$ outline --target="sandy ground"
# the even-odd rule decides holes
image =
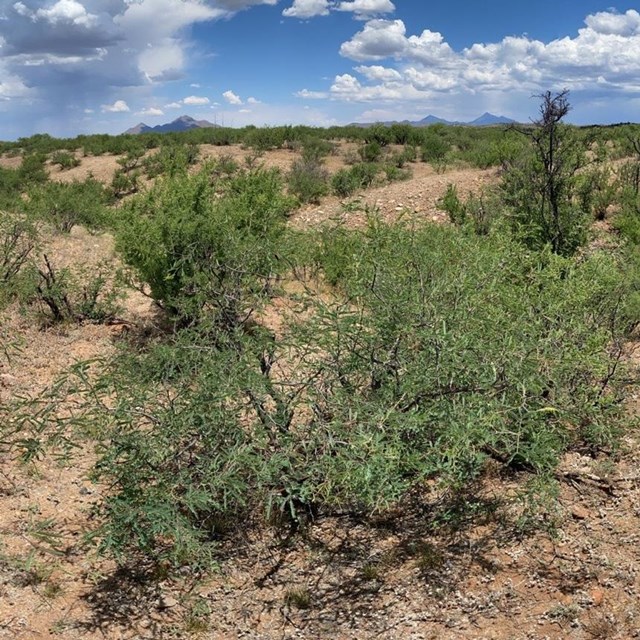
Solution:
[[[614,462],[571,453],[561,462],[556,527],[518,536],[509,520],[486,515],[457,529],[435,521],[435,495],[418,496],[412,509],[402,509],[371,526],[345,518],[323,518],[286,546],[259,528],[250,528],[224,552],[219,571],[203,580],[191,575],[151,580],[140,574],[118,572],[113,564],[86,550],[82,533],[91,526],[91,509],[105,489],[91,484],[86,477],[95,455],[88,446],[69,465],[47,458],[26,467],[5,456],[0,463],[0,638],[31,640],[43,638],[98,639],[205,638],[211,640],[333,639],[338,640],[383,639],[621,639],[640,638],[640,446],[632,434]],[[32,314],[12,309],[3,319],[3,329],[18,340],[17,348],[0,364],[0,402],[41,391],[73,363],[110,354],[125,325],[44,328]],[[430,166],[415,164],[411,180],[370,190],[362,194],[362,202],[379,208],[384,218],[411,215],[428,220],[443,220],[434,203],[453,182],[461,195],[478,191],[497,180],[495,172],[457,169],[438,175]],[[115,265],[112,238],[75,228],[70,236],[51,236],[45,249],[56,265],[82,265],[89,270],[105,260]],[[292,225],[316,225],[342,214],[354,226],[364,222],[362,211],[344,214],[343,203],[331,196],[317,206],[303,208],[292,217]],[[92,174],[108,182],[117,165],[114,158],[83,158],[80,167],[57,174],[67,180]],[[122,319],[132,325],[151,321],[155,310],[146,298],[132,294],[124,304]],[[486,478],[479,494],[487,503],[517,488],[516,479],[495,473]],[[264,163],[286,169],[295,156],[290,150],[265,154]],[[629,411],[640,415],[640,393],[630,399]],[[203,155],[229,152],[229,148],[203,148]],[[640,368],[640,349],[629,355]],[[332,170],[342,165],[341,156],[334,156]],[[235,146],[232,151],[239,159],[247,152]]]

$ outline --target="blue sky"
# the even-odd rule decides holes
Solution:
[[[530,96],[548,90],[570,89],[571,120],[577,123],[640,121],[640,14],[628,4],[612,7],[609,1],[538,0],[534,3],[498,0],[233,0],[0,0],[0,140],[44,132],[62,136],[99,132],[118,133],[141,121],[154,125],[185,114],[233,126],[298,123],[322,126],[359,121],[418,118],[433,114],[450,119],[470,120],[487,111],[525,121],[536,114],[537,102]]]

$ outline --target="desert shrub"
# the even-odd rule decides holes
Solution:
[[[116,199],[120,199],[138,192],[140,188],[140,172],[137,170],[128,171],[121,169],[115,171],[110,186],[111,195]]]
[[[22,202],[20,198],[22,186],[18,170],[0,167],[0,211],[5,210],[15,210],[21,208]]]
[[[349,169],[341,169],[334,174],[331,180],[332,189],[335,195],[342,198],[350,196],[359,188],[359,184],[352,173]]]
[[[371,142],[367,142],[366,144],[359,148],[358,152],[362,161],[369,163],[377,162],[382,156],[382,146],[377,142],[373,141]]]
[[[485,235],[489,233],[495,220],[499,218],[500,210],[500,204],[495,193],[475,195],[470,192],[465,201],[461,200],[458,194],[456,185],[449,184],[443,197],[438,200],[437,207],[446,212],[451,223],[460,227],[466,226],[478,235]]]
[[[391,140],[394,144],[405,145],[409,144],[412,138],[413,128],[410,124],[394,123],[389,128],[390,142]]]
[[[530,248],[539,249],[548,244],[556,254],[571,255],[586,242],[588,218],[581,206],[578,198],[579,176],[578,171],[584,164],[584,149],[573,129],[561,122],[570,109],[566,91],[556,95],[547,92],[541,96],[540,117],[530,128],[520,131],[529,141],[529,151],[523,154],[517,164],[509,168],[503,175],[502,187],[504,202],[510,210],[510,220],[516,236]]]
[[[411,169],[403,169],[398,167],[394,164],[385,164],[383,168],[386,178],[388,182],[407,180],[411,178],[412,174]]]
[[[410,500],[412,490],[431,480],[452,492],[469,492],[490,463],[547,476],[565,450],[614,444],[622,422],[616,376],[622,376],[612,344],[621,345],[633,323],[622,305],[627,296],[620,266],[613,257],[596,253],[577,262],[547,252],[531,253],[507,238],[462,234],[454,227],[403,228],[372,221],[365,232],[331,229],[321,233],[313,259],[340,293],[332,302],[315,297],[307,302],[313,312],[295,318],[281,341],[259,325],[236,327],[213,342],[208,333],[193,329],[178,331],[171,340],[118,356],[95,384],[86,378],[84,421],[101,440],[95,477],[111,488],[101,507],[101,528],[96,534],[103,549],[123,561],[139,553],[179,565],[201,563],[215,552],[216,541],[245,525],[253,517],[263,517],[276,526],[297,527],[305,518],[340,511],[364,516]],[[284,358],[289,365],[273,366]]]
[[[68,233],[74,225],[83,225],[90,229],[98,229],[104,227],[107,221],[107,213],[106,206],[109,200],[107,191],[100,182],[92,178],[88,178],[83,181],[75,181],[67,183],[51,182],[33,187],[28,194],[28,201],[25,206],[27,211],[34,217],[54,225],[57,230]]]
[[[193,176],[182,176],[159,181],[148,192],[137,197],[123,207],[117,238],[117,246],[126,264],[132,267],[142,283],[148,285],[152,297],[179,325],[196,324],[208,318],[215,326],[231,329],[250,313],[251,305],[267,292],[279,265],[275,243],[283,232],[286,215],[294,203],[282,194],[281,178],[277,171],[258,170],[239,173],[223,183],[212,182],[210,173],[206,169]],[[223,190],[224,195],[216,194],[216,188]]]
[[[295,160],[288,175],[288,187],[290,192],[297,197],[301,203],[318,203],[321,197],[327,194],[329,190],[328,180],[330,176],[319,160],[309,159]]]
[[[438,201],[436,206],[447,213],[450,222],[458,226],[464,224],[467,218],[467,211],[465,206],[458,195],[457,186],[450,183],[447,187],[445,194]]]
[[[142,147],[135,146],[126,150],[126,153],[121,157],[117,159],[117,163],[120,165],[121,169],[124,173],[130,173],[139,166],[146,150]]]
[[[376,123],[364,129],[363,138],[366,144],[366,145],[375,144],[385,148],[392,140],[392,133],[390,128],[380,123]]]
[[[350,171],[360,188],[367,188],[373,185],[379,172],[379,167],[376,163],[364,162],[354,165],[350,170]]]
[[[58,165],[61,170],[65,170],[73,168],[79,166],[80,160],[73,154],[69,152],[60,150],[54,152],[51,156],[50,160],[53,165]]]
[[[24,271],[28,266],[37,246],[38,238],[36,229],[32,222],[24,216],[0,210],[0,309],[19,292]]]
[[[18,176],[19,182],[23,190],[34,184],[40,184],[46,182],[48,178],[45,166],[46,159],[46,155],[42,153],[31,153],[23,156],[21,165],[18,170]]]
[[[219,178],[222,177],[229,177],[236,173],[239,169],[239,163],[229,154],[222,154],[213,161],[209,160],[208,164],[206,165],[213,175]]]
[[[188,168],[196,163],[199,157],[199,150],[197,146],[193,144],[185,145],[164,145],[155,153],[146,157],[142,162],[142,167],[149,178],[154,178],[162,174],[173,175],[178,173],[187,171]]]
[[[264,127],[262,128],[250,128],[244,138],[244,145],[257,151],[264,152],[269,150],[281,148],[287,139],[287,129],[284,127]]]
[[[323,158],[335,152],[336,148],[334,144],[331,142],[315,136],[305,138],[302,142],[302,158],[306,161],[319,161]]]
[[[423,136],[421,146],[421,161],[431,163],[443,160],[450,148],[450,144],[438,133],[434,133],[428,129]]]
[[[607,210],[613,203],[616,197],[616,185],[613,179],[611,169],[606,166],[597,166],[580,174],[577,181],[576,190],[579,204],[583,212],[597,220],[604,220]]]
[[[379,166],[374,163],[357,163],[349,169],[342,169],[335,173],[332,179],[332,191],[339,197],[347,197],[359,189],[370,187],[374,183],[379,171]]]
[[[79,323],[84,322],[105,323],[114,319],[119,311],[118,301],[121,296],[115,281],[109,282],[109,273],[112,268],[108,265],[100,265],[89,272],[81,269],[73,271],[67,267],[59,269],[53,266],[48,257],[44,254],[42,265],[38,266],[36,280],[31,298],[40,308],[45,318],[51,323],[74,322]]]

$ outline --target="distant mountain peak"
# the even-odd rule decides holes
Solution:
[[[196,128],[213,128],[219,126],[206,120],[196,120],[190,116],[186,115],[182,115],[170,122],[152,127],[151,127],[142,122],[124,132],[126,134],[131,134],[135,135],[143,133],[164,133],[185,131]]]
[[[431,114],[420,120],[414,121],[403,120],[401,123],[411,125],[417,127],[424,127],[437,124],[447,125],[470,126],[487,126],[505,124],[515,124],[516,121],[504,116],[497,116],[488,112],[486,112],[474,120],[468,122],[447,120]],[[357,126],[366,127],[374,123],[353,123]],[[387,125],[398,124],[398,121],[388,121],[381,124]]]

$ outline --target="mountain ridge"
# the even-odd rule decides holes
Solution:
[[[397,124],[408,124],[412,126],[419,127],[430,126],[434,124],[441,124],[449,126],[493,126],[503,124],[517,124],[517,121],[501,115],[495,115],[489,112],[486,112],[474,120],[468,121],[452,121],[430,114],[421,120],[413,121],[408,120],[398,121],[387,121],[380,123],[386,126]],[[378,123],[362,123],[354,122],[352,126],[368,127]]]
[[[187,115],[182,115],[171,122],[151,127],[142,122],[126,130],[124,134],[138,135],[144,133],[159,133],[178,132],[185,131],[197,128],[216,128],[220,126],[205,120],[197,120]]]

